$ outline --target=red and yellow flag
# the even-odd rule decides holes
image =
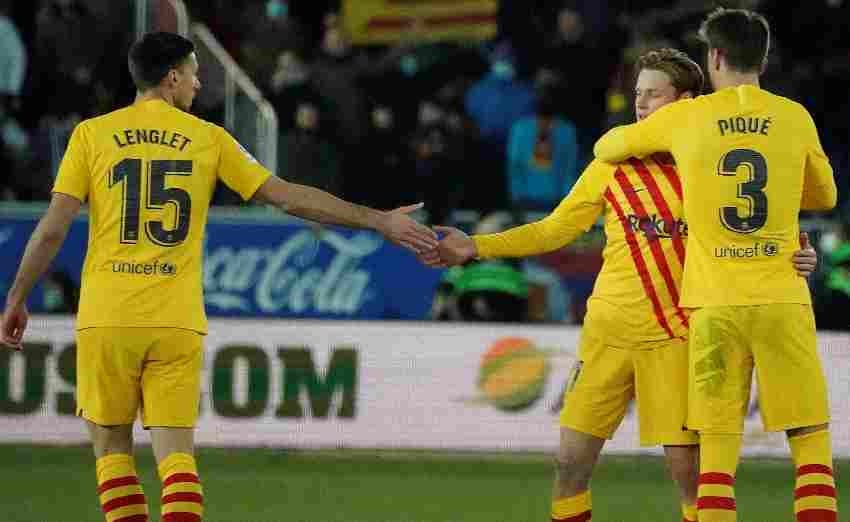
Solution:
[[[345,27],[355,44],[384,44],[402,40],[417,41],[475,40],[487,40],[495,37],[497,30],[497,20],[498,0],[343,0],[343,18]]]

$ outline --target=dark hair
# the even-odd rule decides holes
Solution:
[[[709,14],[702,24],[699,30],[699,39],[711,49],[717,49],[722,52],[730,68],[739,72],[760,72],[766,62],[770,44],[770,27],[768,21],[761,15],[755,12],[743,9],[731,9],[719,8]]]
[[[193,42],[177,34],[165,32],[148,33],[131,47],[128,58],[128,66],[136,88],[141,92],[157,86],[170,71],[183,63],[195,49]]]
[[[643,69],[657,70],[665,73],[670,77],[671,83],[678,93],[691,92],[695,95],[701,94],[704,86],[704,75],[701,67],[685,53],[674,48],[663,48],[645,53],[638,59],[636,69],[638,73]]]

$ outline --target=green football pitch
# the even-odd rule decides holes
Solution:
[[[264,449],[238,450],[204,449],[199,452],[199,465],[205,490],[206,522],[548,522],[551,465],[545,456],[471,456],[416,453],[330,452],[292,452]],[[87,447],[0,446],[0,508],[3,522],[102,522],[95,494],[93,462]],[[603,456],[593,481],[594,522],[681,522],[675,490],[667,478],[661,458]],[[750,460],[745,460],[739,469],[737,494],[740,522],[791,522],[792,467],[788,460]],[[137,459],[141,479],[151,504],[152,520],[158,520],[158,483],[149,448],[141,448]],[[840,491],[839,504],[850,510],[850,486]]]

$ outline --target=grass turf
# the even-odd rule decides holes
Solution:
[[[202,449],[199,453],[199,466],[205,492],[205,522],[548,522],[552,467],[543,456],[496,457],[406,453],[336,452],[299,453],[264,449]],[[94,464],[88,448],[0,445],[0,509],[6,522],[102,522],[95,493]],[[681,522],[675,489],[667,478],[662,459],[653,457],[607,457],[602,458],[593,479],[594,522]],[[737,492],[740,522],[791,522],[792,467],[788,460],[745,460],[739,469]],[[151,506],[151,521],[159,520],[159,485],[150,449],[140,448],[137,460],[140,476]],[[839,505],[850,506],[850,488],[839,490]]]

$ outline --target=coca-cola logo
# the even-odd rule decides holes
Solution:
[[[331,230],[312,231],[303,230],[281,242],[265,248],[224,246],[208,249],[205,258],[204,282],[206,303],[223,311],[275,313],[281,312],[302,313],[313,311],[328,314],[352,315],[357,313],[372,296],[369,291],[372,275],[359,266],[362,260],[380,249],[383,239],[370,233],[359,233],[348,238]],[[318,263],[317,258],[322,248],[331,248],[330,261]]]

